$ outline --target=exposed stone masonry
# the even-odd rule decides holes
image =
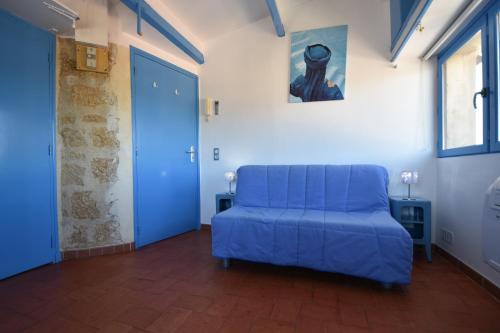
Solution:
[[[97,203],[91,196],[93,191],[74,191],[71,197],[71,216],[78,219],[90,219],[94,220],[100,218],[101,214],[97,207]]]
[[[93,128],[91,134],[93,146],[101,148],[105,147],[114,148],[118,148],[120,147],[120,143],[117,138],[116,136],[116,132],[111,130],[107,130],[106,128],[99,127],[101,128]]]
[[[109,158],[94,158],[91,163],[92,171],[93,175],[98,179],[101,184],[106,183],[112,183],[118,179],[116,175],[118,164],[118,158],[113,159]]]
[[[114,202],[110,194],[113,184],[118,181],[117,171],[119,163],[118,155],[120,144],[118,137],[118,98],[111,88],[109,75],[91,72],[77,71],[75,64],[75,44],[73,39],[58,39],[58,105],[57,109],[58,121],[58,144],[60,163],[60,197],[62,216],[60,224],[61,250],[90,248],[122,243],[119,220],[110,212]],[[112,66],[118,48],[111,43],[110,48],[110,65]]]

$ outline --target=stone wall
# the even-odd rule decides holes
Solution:
[[[92,248],[127,243],[133,241],[131,149],[131,124],[129,50],[111,43],[109,47],[110,74],[79,71],[75,70],[75,40],[59,38],[57,44],[57,130],[59,202],[59,231],[61,251]]]

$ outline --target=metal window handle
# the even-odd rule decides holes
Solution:
[[[190,154],[190,162],[193,163],[194,163],[195,159],[195,154],[196,152],[194,146],[190,146],[189,150],[184,152],[187,154]]]
[[[473,103],[474,109],[477,109],[477,104],[476,100],[478,95],[481,95],[482,98],[486,98],[488,95],[488,88],[484,88],[480,91],[475,93],[473,97]]]

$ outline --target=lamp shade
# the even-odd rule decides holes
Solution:
[[[233,182],[236,178],[236,173],[233,171],[228,171],[224,173],[224,178],[225,176],[226,181],[231,182]]]
[[[401,183],[406,184],[414,184],[418,183],[418,181],[419,175],[417,171],[402,171],[401,174]]]

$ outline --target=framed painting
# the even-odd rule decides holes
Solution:
[[[338,100],[343,100],[345,96],[346,57],[347,47],[347,34],[348,28],[346,24],[341,26],[329,27],[296,32],[291,33],[290,72],[289,103],[293,103]]]

